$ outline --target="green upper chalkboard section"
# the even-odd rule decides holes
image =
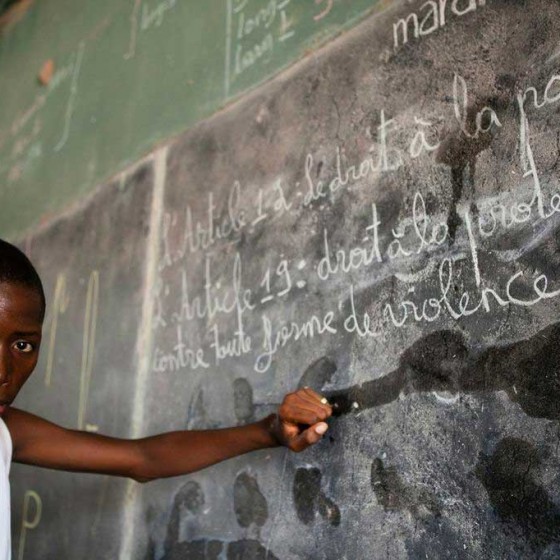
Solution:
[[[0,36],[0,235],[13,237],[53,215],[103,181],[151,150],[157,143],[179,133],[304,55],[309,50],[351,25],[372,10],[387,3],[379,0],[104,0],[51,0],[33,3],[23,19]],[[37,77],[49,59],[54,62],[54,72],[48,85],[42,85]]]

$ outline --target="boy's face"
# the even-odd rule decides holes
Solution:
[[[0,415],[4,413],[8,405],[12,403],[19,391],[34,369],[37,363],[41,339],[42,321],[42,306],[40,296],[30,288],[21,285],[4,282],[0,282]]]

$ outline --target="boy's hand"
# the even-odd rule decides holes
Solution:
[[[329,425],[324,421],[332,415],[332,409],[326,399],[308,387],[304,387],[293,393],[286,395],[271,425],[271,433],[277,442],[296,452],[300,452],[319,441],[327,430]]]

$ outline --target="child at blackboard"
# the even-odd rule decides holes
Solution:
[[[32,264],[20,250],[0,239],[0,560],[10,559],[10,513],[8,473],[12,461],[56,469],[117,475],[129,477],[141,482],[193,472],[229,458],[259,449],[283,445],[298,452],[319,441],[328,428],[325,421],[331,414],[331,408],[321,396],[306,387],[285,397],[277,413],[253,424],[221,430],[172,432],[137,440],[125,440],[63,428],[34,415],[10,406],[37,364],[45,309],[45,297],[40,279]]]

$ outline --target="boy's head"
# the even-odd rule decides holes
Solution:
[[[25,254],[16,247],[5,241],[0,239],[0,284],[5,283],[18,285],[27,288],[39,296],[41,305],[40,313],[41,323],[44,319],[46,304],[45,296],[41,280],[37,272],[32,264]]]
[[[19,249],[0,239],[0,416],[4,413],[8,405],[12,403],[21,388],[36,366],[38,360],[42,328],[45,312],[45,297],[41,281],[35,269],[29,260]]]

